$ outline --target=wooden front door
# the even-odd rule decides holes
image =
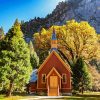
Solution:
[[[57,88],[58,86],[58,77],[56,76],[50,76],[50,88]]]
[[[50,81],[49,92],[49,96],[58,96],[58,76],[50,76]]]

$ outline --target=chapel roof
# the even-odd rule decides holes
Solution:
[[[37,80],[37,73],[38,69],[34,69],[31,75],[29,83],[30,82],[36,82]]]
[[[57,40],[56,35],[55,29],[53,27],[52,39],[53,40]]]

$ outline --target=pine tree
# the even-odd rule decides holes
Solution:
[[[29,45],[30,49],[30,59],[31,65],[33,68],[33,69],[38,67],[39,63],[39,56],[38,58],[37,54],[34,49],[32,41],[31,40]]]
[[[4,31],[2,26],[0,29],[0,35],[4,35]]]
[[[10,29],[5,38],[5,48],[3,48],[0,52],[0,56],[1,54],[0,59],[0,81],[4,82],[4,83],[9,85],[8,92],[7,91],[7,96],[10,96],[13,91],[15,85],[18,85],[16,86],[23,84],[21,85],[25,85],[29,80],[32,69],[30,61],[30,52],[28,46],[23,38],[23,34],[20,28],[20,24],[17,19],[11,29]]]
[[[87,68],[87,65],[85,63],[82,58],[79,58],[76,63],[75,66],[74,65],[72,69],[73,75],[72,74],[73,80],[73,89],[76,91],[78,91],[82,93],[83,95],[84,90],[86,90],[90,88],[91,86],[91,78]]]
[[[0,44],[1,46],[1,42],[4,38],[4,31],[2,26],[0,29]]]

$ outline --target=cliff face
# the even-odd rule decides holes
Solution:
[[[100,0],[65,0],[65,2],[60,2],[56,7],[52,13],[46,16],[46,18],[35,18],[29,21],[22,24],[22,30],[26,37],[30,38],[32,37],[32,33],[33,34],[41,29],[42,27],[47,28],[54,24],[58,25],[62,25],[63,24],[68,20],[75,19],[77,21],[87,21],[96,29],[97,33],[100,33]]]
[[[83,20],[87,21],[93,26],[94,26],[98,34],[99,32],[100,34],[100,0],[66,0],[67,5],[68,3],[68,8],[69,10],[65,12],[65,19],[63,20],[68,20],[73,18],[77,20],[78,21],[82,21]]]
[[[61,11],[64,10],[63,14],[59,17],[62,18],[57,22],[55,23],[61,24],[65,22],[67,20],[74,19],[78,21],[87,21],[96,29],[97,33],[100,33],[100,0],[66,0],[66,5],[64,9],[61,8],[64,7],[61,2],[54,11],[55,13],[55,10],[57,14],[57,9],[59,9],[60,7]]]

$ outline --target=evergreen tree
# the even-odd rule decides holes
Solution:
[[[0,29],[0,45],[1,47],[1,42],[4,38],[4,31],[2,26]]]
[[[4,36],[2,35],[4,35],[4,31],[2,26],[0,29],[0,35]]]
[[[33,68],[37,68],[39,64],[39,56],[38,58],[37,54],[34,49],[32,41],[31,40],[29,45],[30,49],[30,59],[31,65]]]
[[[11,29],[10,29],[5,38],[4,44],[5,42],[5,44],[3,48],[0,52],[0,80],[1,81],[8,85],[9,85],[7,93],[7,96],[10,96],[13,91],[15,85],[19,86],[17,85],[21,86],[21,84],[24,85],[29,81],[30,75],[32,70],[30,60],[30,52],[28,46],[23,38],[23,36],[22,32],[20,28],[20,24],[17,19]]]
[[[75,66],[74,65],[72,69],[73,75],[72,74],[73,80],[73,89],[77,91],[82,92],[83,95],[83,91],[89,89],[91,86],[91,78],[87,68],[87,66],[83,60],[82,58],[79,58],[76,63]]]

